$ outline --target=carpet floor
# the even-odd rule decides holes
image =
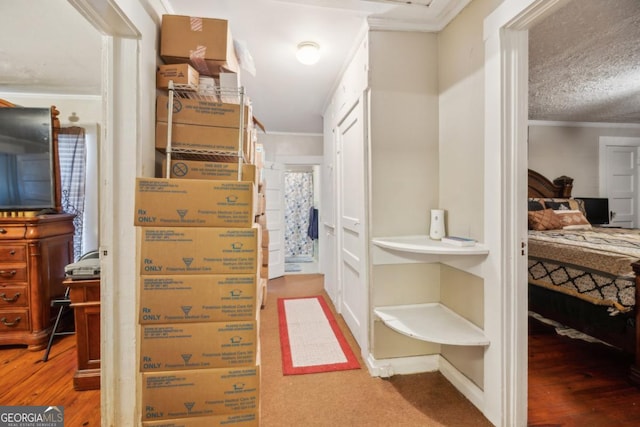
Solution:
[[[261,315],[260,333],[261,337],[261,427],[299,426],[304,427],[362,426],[373,427],[415,427],[420,426],[481,427],[493,425],[473,405],[438,372],[410,375],[396,375],[388,379],[375,378],[370,376],[359,354],[360,350],[340,315],[336,314],[330,299],[324,291],[324,275],[290,275],[270,280],[268,284],[268,298]],[[279,335],[277,299],[283,297],[300,297],[323,294],[351,347],[356,354],[362,369],[303,375],[283,376]]]

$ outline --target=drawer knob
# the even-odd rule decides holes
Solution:
[[[7,232],[7,230],[3,228],[0,228],[0,234],[6,234]]]
[[[21,318],[22,317],[17,317],[13,322],[9,322],[6,317],[2,317],[1,319],[0,317],[0,321],[4,326],[11,327],[15,326],[20,322]]]
[[[17,271],[15,270],[0,270],[0,276],[7,277],[12,277],[16,275]]]
[[[11,255],[15,255],[16,251],[12,249],[13,250],[10,250],[9,254]]]
[[[17,301],[21,294],[19,292],[15,294],[14,295],[12,298],[7,298],[6,294],[5,293],[1,293],[0,296],[0,298],[6,302],[13,302]]]

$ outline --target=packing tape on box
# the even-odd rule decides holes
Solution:
[[[198,17],[190,17],[190,27],[191,31],[202,31],[203,29],[203,23],[202,18]]]
[[[189,55],[191,63],[196,70],[201,74],[209,74],[209,70],[205,60],[206,52],[206,46],[198,45],[195,50],[190,50],[190,55]]]

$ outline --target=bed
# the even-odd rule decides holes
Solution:
[[[529,310],[545,318],[553,320],[608,343],[634,356],[634,362],[630,368],[630,380],[640,386],[640,328],[636,327],[640,320],[640,310],[636,310],[636,301],[640,301],[640,229],[629,229],[598,227],[588,223],[583,204],[572,196],[573,178],[562,176],[552,181],[535,171],[529,169],[528,190],[528,278]]]

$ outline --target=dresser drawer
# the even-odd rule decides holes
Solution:
[[[0,263],[7,262],[26,262],[26,245],[0,245]],[[1,263],[0,266],[1,269]]]
[[[0,284],[4,284],[16,282],[27,282],[27,270],[25,265],[5,264],[0,264]]]
[[[0,223],[0,240],[21,239],[25,239],[26,230],[26,226],[23,224],[12,224],[14,225],[4,224]]]
[[[22,285],[0,285],[0,309],[3,309],[16,307],[28,307],[28,302],[27,285],[26,284]]]
[[[30,330],[29,319],[29,309],[16,309],[14,310],[0,310],[0,332],[15,331],[26,331]]]

